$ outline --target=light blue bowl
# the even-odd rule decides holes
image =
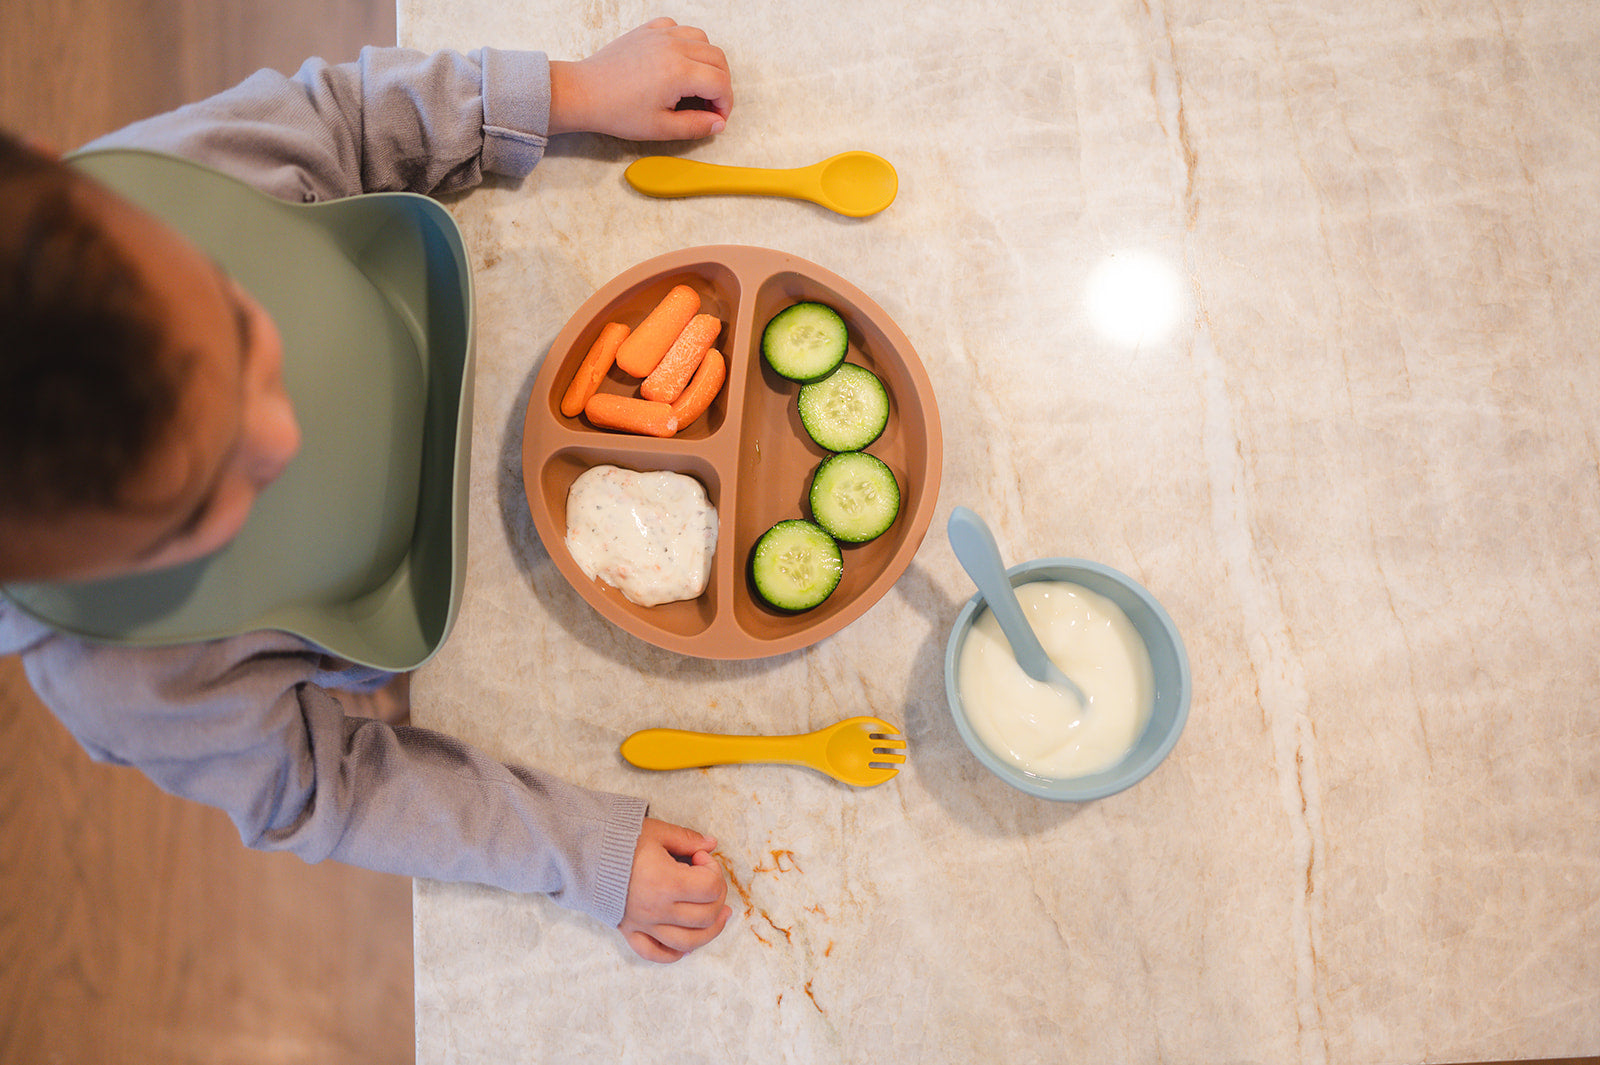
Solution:
[[[986,605],[981,595],[974,595],[961,610],[952,629],[945,657],[945,685],[949,709],[964,743],[985,767],[1008,784],[1034,796],[1059,801],[1086,801],[1105,797],[1126,789],[1151,773],[1175,746],[1188,716],[1191,691],[1191,676],[1185,649],[1176,625],[1154,597],[1130,577],[1102,564],[1074,558],[1050,558],[1028,561],[1006,571],[1013,587],[1035,581],[1067,581],[1107,597],[1121,608],[1143,638],[1152,662],[1154,701],[1151,716],[1140,739],[1120,762],[1106,770],[1074,778],[1051,778],[1030,773],[996,755],[978,738],[963,710],[956,676],[961,648],[976,618]]]

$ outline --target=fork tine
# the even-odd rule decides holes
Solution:
[[[872,742],[870,766],[875,769],[883,769],[892,772],[898,772],[898,766],[906,762],[908,757],[903,753],[909,746],[898,728],[880,719],[871,718],[862,722],[862,728],[869,730],[869,737]]]
[[[835,776],[854,786],[867,787],[883,784],[895,777],[906,760],[904,753],[906,744],[898,727],[875,717],[859,716],[839,724],[847,727],[848,742],[836,753]]]

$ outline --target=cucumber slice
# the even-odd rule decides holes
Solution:
[[[752,575],[758,594],[769,604],[779,609],[791,611],[807,610],[820,604],[831,594],[841,578],[843,565],[842,555],[836,542],[821,527],[799,518],[778,522],[758,539],[752,558]]]
[[[801,386],[798,399],[798,411],[805,430],[820,447],[835,452],[857,451],[868,446],[879,437],[887,425],[889,416],[889,402],[887,390],[875,374],[861,366],[845,363],[823,380]]]
[[[814,473],[809,497],[810,507],[817,524],[835,539],[850,543],[860,543],[874,539],[889,529],[898,515],[900,500],[899,486],[890,468],[875,456],[859,452],[845,452],[825,459]]]
[[[822,378],[835,370],[844,360],[848,347],[848,334],[844,321],[836,311],[824,304],[815,302],[802,302],[790,306],[773,317],[763,332],[762,355],[775,372],[788,379],[805,382]]]

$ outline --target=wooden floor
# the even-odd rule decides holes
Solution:
[[[294,857],[246,851],[223,814],[164,796],[134,771],[93,765],[32,695],[15,659],[0,658],[0,1063],[191,1063],[410,1062],[414,1059],[409,881],[330,864],[309,867]],[[3,0],[0,4],[0,125],[64,149],[142,117],[225,88],[263,65],[291,72],[308,55],[350,59],[362,43],[392,44],[396,36],[393,0]]]

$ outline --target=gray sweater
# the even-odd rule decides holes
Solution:
[[[390,678],[379,672],[338,662],[298,638],[270,631],[199,644],[138,649],[93,644],[60,634],[26,617],[0,597],[0,654],[18,653],[39,696],[95,760],[137,767],[167,792],[225,809],[250,847],[294,852],[310,863],[329,858],[381,871],[540,893],[615,927],[621,921],[644,801],[578,788],[538,770],[504,765],[439,732],[346,715],[338,693],[373,689]],[[278,197],[307,202],[385,190],[438,193],[471,188],[488,172],[522,177],[543,157],[549,109],[549,68],[543,53],[482,50],[467,55],[367,48],[353,65],[308,61],[291,79],[264,69],[231,91],[121,130],[90,147],[140,147],[170,152],[216,167]]]

